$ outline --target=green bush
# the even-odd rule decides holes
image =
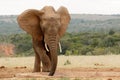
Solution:
[[[70,55],[97,55],[114,54],[120,54],[120,32],[114,32],[114,34],[111,33],[111,31],[107,34],[108,33],[103,33],[87,32],[82,32],[77,34],[75,33],[66,33],[64,37],[61,40],[62,50],[62,54],[65,55],[69,56]],[[34,51],[32,47],[32,40],[30,35],[23,33],[19,34],[4,35],[0,35],[0,43],[7,43],[14,44],[15,46],[15,54],[21,56],[19,55],[26,56],[34,55]]]

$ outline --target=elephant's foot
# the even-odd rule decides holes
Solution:
[[[41,71],[40,68],[34,68],[33,72],[40,72]]]
[[[34,69],[33,72],[40,72],[41,71],[41,67],[39,63],[38,65],[35,61]]]

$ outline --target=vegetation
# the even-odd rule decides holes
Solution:
[[[62,54],[69,55],[98,55],[115,54],[120,54],[120,33],[118,32],[114,32],[113,30],[111,35],[111,29],[108,34],[102,33],[95,33],[89,32],[73,34],[71,33],[66,33],[64,37],[61,40],[62,47],[63,51]],[[13,34],[8,36],[8,35],[0,37],[0,42],[3,43],[11,43],[15,45],[16,46],[15,49],[15,53],[18,55],[24,55],[26,56],[31,55],[35,55],[33,54],[34,52],[32,47],[32,43],[31,36],[27,34],[21,33],[23,34]]]
[[[120,15],[99,15],[83,14],[71,14],[71,20],[68,30],[67,28],[67,32],[72,33],[87,32],[102,32],[107,33],[111,30],[109,29],[114,29],[116,31],[120,31],[120,30],[119,26],[120,28],[119,22],[120,24]],[[3,16],[4,15],[0,16],[0,34],[10,34],[23,33],[23,30],[20,29],[17,22],[17,15],[5,15]]]
[[[87,33],[71,34],[66,34],[62,40],[61,41],[63,45],[64,43],[63,48],[63,54],[68,55],[98,55],[113,54],[120,54],[120,33],[118,32],[115,33],[111,35],[112,34],[98,33],[93,33],[89,32]]]
[[[5,15],[3,16],[4,15],[0,16],[0,34],[5,34],[3,35],[7,34],[5,35],[10,34],[19,33],[23,32],[19,27],[17,21],[17,16],[15,15]]]
[[[26,56],[30,55],[28,56],[33,55],[32,43],[31,36],[27,34],[21,33],[22,34],[17,34],[5,35],[1,35],[0,39],[0,43],[13,44],[15,45],[15,51],[14,51],[16,55],[25,56]]]
[[[63,52],[61,53],[64,55],[98,55],[115,54],[120,54],[120,23],[120,16],[118,15],[108,15],[110,16],[104,15],[70,15],[72,16],[72,20],[71,21],[68,29],[67,32],[63,38],[61,39],[62,47]],[[21,56],[21,55],[25,56],[34,55],[34,52],[32,47],[32,43],[31,36],[27,34],[26,34],[18,27],[16,19],[17,16],[16,16],[10,15],[12,16],[0,16],[0,43],[10,43],[15,45],[15,54]]]
[[[67,61],[63,64],[66,65],[70,65],[72,63],[68,60],[65,60]]]

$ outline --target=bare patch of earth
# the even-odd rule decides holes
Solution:
[[[32,69],[25,67],[27,66],[14,67],[10,67],[0,66],[0,79],[10,79],[12,80],[14,78],[18,79],[21,78],[71,78],[69,79],[75,78],[79,79],[79,78],[83,80],[87,79],[91,80],[93,79],[89,79],[91,78],[95,78],[93,80],[120,80],[120,68],[86,68],[82,67],[76,68],[57,68],[55,75],[51,77],[52,76],[46,76],[49,74],[46,72],[32,73]]]

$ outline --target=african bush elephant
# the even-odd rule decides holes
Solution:
[[[59,42],[61,37],[62,37],[65,32],[70,21],[70,16],[68,11],[64,6],[60,7],[56,12],[52,6],[45,6],[43,9],[39,10],[32,9],[28,9],[18,16],[17,20],[20,27],[25,31],[32,36],[33,46],[35,53],[35,57],[34,72],[45,71],[49,72],[50,70],[49,76],[53,76],[55,72],[57,64],[57,50],[60,46]],[[41,66],[41,61],[43,66],[42,68]]]

